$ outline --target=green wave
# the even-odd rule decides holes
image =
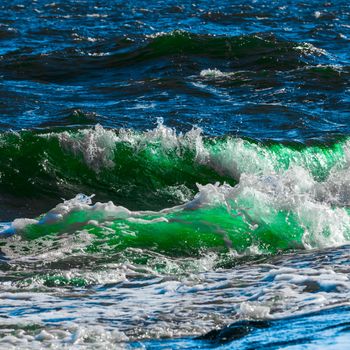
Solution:
[[[291,249],[326,247],[346,243],[350,236],[350,218],[346,209],[335,208],[325,203],[318,203],[307,197],[305,191],[290,195],[295,199],[286,198],[285,193],[278,197],[258,187],[253,188],[242,184],[235,187],[212,185],[203,186],[194,199],[186,204],[157,212],[143,211],[132,212],[125,208],[116,206],[111,202],[91,205],[89,197],[79,196],[72,200],[64,202],[37,220],[17,219],[11,225],[4,229],[3,234],[20,234],[23,241],[29,241],[56,236],[54,241],[61,236],[81,234],[89,235],[90,238],[82,250],[89,254],[111,254],[120,253],[133,248],[137,249],[136,257],[142,258],[144,251],[151,251],[168,256],[177,257],[198,257],[209,252],[222,254],[265,253],[276,253],[280,251]]]
[[[197,34],[178,30],[168,33],[161,33],[149,37],[145,45],[124,54],[114,54],[108,64],[114,66],[128,64],[135,64],[156,59],[170,57],[199,57],[211,59],[224,59],[229,61],[238,66],[266,68],[273,69],[290,69],[303,66],[306,64],[305,58],[309,55],[319,55],[323,53],[310,45],[290,42],[265,34],[257,35],[227,36],[215,36],[207,34]]]
[[[34,224],[26,227],[21,236],[27,240],[35,239],[49,235],[56,235],[69,232],[73,234],[78,230],[83,230],[94,236],[93,242],[85,248],[85,252],[111,254],[124,251],[129,248],[135,248],[154,251],[169,256],[183,256],[194,257],[210,251],[221,253],[228,253],[232,251],[240,253],[246,252],[250,248],[255,249],[260,252],[276,252],[280,250],[293,249],[302,247],[301,239],[303,230],[297,225],[293,228],[286,224],[286,214],[277,215],[268,225],[264,224],[258,229],[254,229],[241,212],[235,211],[228,215],[226,207],[219,207],[200,209],[193,211],[183,211],[166,215],[145,215],[136,219],[116,219],[109,223],[96,221],[89,224],[88,222],[99,218],[100,214],[91,217],[84,211],[76,211],[70,215],[62,222],[50,225],[42,225]],[[282,233],[287,228],[289,233]],[[85,221],[88,215],[89,220]]]
[[[4,70],[21,78],[25,77],[43,81],[57,81],[68,80],[78,76],[90,74],[102,69],[115,69],[122,68],[132,65],[143,66],[162,61],[162,65],[166,65],[174,67],[183,66],[185,62],[197,62],[202,66],[211,66],[210,62],[217,65],[228,64],[230,68],[238,67],[250,70],[289,70],[307,66],[315,61],[317,56],[325,55],[324,51],[306,43],[300,43],[287,41],[269,34],[256,34],[236,36],[218,36],[207,34],[199,34],[178,30],[167,33],[159,33],[155,35],[141,38],[136,43],[131,39],[122,39],[116,42],[116,50],[111,52],[111,47],[90,47],[88,52],[67,48],[66,50],[49,52],[46,56],[35,54],[24,54],[19,56],[17,52],[11,52],[4,55],[2,62]],[[109,54],[96,57],[90,53],[103,51]]]
[[[104,195],[120,207],[110,202],[91,204],[90,198],[81,195],[72,200],[63,202],[51,211],[35,220],[18,219],[1,231],[5,235],[18,233],[26,242],[52,236],[57,237],[85,232],[92,238],[83,248],[88,253],[110,253],[123,252],[129,249],[139,249],[174,256],[198,256],[209,251],[224,253],[243,253],[250,252],[275,253],[281,250],[330,246],[348,242],[350,225],[348,209],[350,203],[349,178],[349,141],[345,138],[332,142],[309,145],[268,142],[263,143],[234,137],[208,138],[202,136],[200,129],[194,129],[184,135],[159,123],[156,129],[145,132],[126,130],[110,130],[100,127],[78,130],[42,132],[25,131],[18,133],[10,132],[2,134],[0,140],[0,189],[17,195],[25,201],[26,196],[45,194],[52,196],[79,192],[96,193],[100,199]]]
[[[25,131],[18,133],[3,133],[0,137],[0,189],[2,193],[8,193],[22,197],[34,197],[47,196],[57,199],[74,197],[77,192],[96,193],[100,199],[107,200],[112,199],[131,208],[140,208],[151,205],[151,209],[158,208],[178,203],[180,199],[187,200],[193,196],[196,189],[196,182],[208,183],[218,181],[231,181],[228,177],[218,175],[214,170],[203,163],[196,161],[196,150],[190,145],[191,141],[163,148],[161,139],[148,143],[147,134],[129,135],[129,139],[118,139],[118,132],[97,127],[78,131],[54,132],[41,132]]]
[[[8,132],[0,134],[0,190],[4,193],[9,193],[23,197],[46,195],[55,198],[69,198],[75,196],[77,192],[96,193],[100,199],[107,200],[111,199],[132,209],[160,209],[192,198],[196,191],[196,183],[202,184],[220,182],[235,185],[243,173],[262,175],[271,174],[285,170],[294,165],[305,167],[317,181],[324,180],[333,169],[340,169],[347,164],[348,140],[342,139],[337,142],[308,146],[299,144],[263,143],[231,137],[219,138],[204,138],[198,128],[182,135],[177,135],[175,131],[160,125],[155,129],[145,133],[122,130],[108,130],[99,126],[95,128],[57,132],[24,131],[20,132]]]

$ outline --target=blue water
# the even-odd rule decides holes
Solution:
[[[350,235],[349,123],[350,111],[350,2],[345,0],[323,1],[254,0],[242,1],[181,1],[55,0],[0,1],[0,348],[102,348],[191,349],[196,348],[287,349],[349,348],[349,324],[350,272],[348,263]],[[239,248],[228,233],[230,226],[227,211],[232,217],[231,225],[239,231]],[[166,221],[176,226],[169,241],[157,235],[171,233],[172,228],[158,229]],[[94,207],[82,193],[103,204]]]
[[[301,2],[287,1],[233,1],[181,3],[158,1],[150,6],[148,2],[132,1],[128,3],[116,1],[59,1],[51,3],[44,1],[15,1],[1,4],[1,103],[2,109],[1,128],[6,129],[82,125],[99,123],[109,127],[125,127],[144,129],[154,125],[157,117],[162,117],[167,125],[185,131],[198,124],[209,134],[219,135],[236,134],[260,138],[293,139],[303,140],[331,133],[348,133],[347,118],[349,114],[349,6],[347,1],[322,2],[316,1]],[[199,36],[200,48],[194,53],[181,40],[170,42],[164,50],[155,48],[152,55],[152,37],[160,33],[171,33],[178,30],[183,31],[192,37]],[[230,42],[242,36],[270,37],[277,42],[266,49],[248,44],[240,57],[235,52],[235,44]],[[226,73],[239,72],[235,78],[211,80],[199,77],[202,70],[216,68]],[[206,53],[207,41],[206,36],[228,38],[227,41]],[[294,52],[291,48],[275,52],[287,42],[295,46],[307,44],[315,47]],[[259,58],[265,58],[267,62],[255,63]]]

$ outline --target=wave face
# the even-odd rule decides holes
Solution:
[[[89,249],[123,251],[127,248],[151,249],[159,253],[189,256],[210,250],[240,253],[255,251],[270,253],[288,249],[329,247],[346,243],[349,239],[350,219],[348,212],[350,194],[348,190],[349,144],[347,139],[311,145],[271,143],[260,143],[239,138],[203,138],[200,129],[194,129],[182,135],[160,123],[156,129],[144,133],[127,130],[110,130],[100,127],[71,131],[36,133],[28,132],[3,134],[1,146],[1,186],[11,195],[45,195],[55,198],[81,189],[112,198],[121,206],[115,206],[112,202],[92,204],[92,199],[83,195],[67,200],[33,222],[19,219],[3,230],[4,236],[19,232],[24,240],[70,232],[86,231],[95,238]],[[157,202],[144,212],[145,203]],[[164,209],[170,203],[178,205]],[[133,208],[127,205],[132,200]]]

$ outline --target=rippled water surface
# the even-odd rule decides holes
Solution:
[[[238,348],[243,349],[345,349],[349,348],[350,284],[349,255],[350,231],[350,97],[350,5],[348,1],[225,1],[169,2],[68,0],[38,1],[2,1],[0,10],[0,348],[107,349],[111,348],[148,349]]]

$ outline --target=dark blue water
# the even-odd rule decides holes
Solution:
[[[303,140],[331,133],[348,133],[347,118],[349,114],[349,5],[347,1],[322,2],[318,1],[299,2],[291,1],[233,1],[182,3],[159,1],[151,5],[147,2],[133,1],[128,3],[116,1],[58,1],[51,3],[44,1],[15,1],[1,4],[1,119],[1,129],[11,129],[97,124],[115,128],[124,127],[146,129],[154,125],[157,117],[164,117],[165,124],[185,131],[198,124],[209,134],[219,135],[236,134],[260,138],[293,139]],[[232,76],[213,79],[200,75],[201,71],[215,68]]]
[[[0,348],[110,348],[115,347],[161,349],[224,348],[256,349],[345,348],[349,347],[349,280],[350,202],[349,127],[350,107],[350,2],[345,0],[323,1],[141,1],[94,0],[20,1],[0,1],[0,299]],[[83,196],[50,209],[80,193],[95,194],[95,199],[106,204],[94,206]],[[173,228],[157,228],[165,222],[175,223],[173,238],[159,239]],[[232,213],[232,224],[223,214]],[[138,228],[147,222],[151,229]],[[237,229],[232,237],[231,226]]]

